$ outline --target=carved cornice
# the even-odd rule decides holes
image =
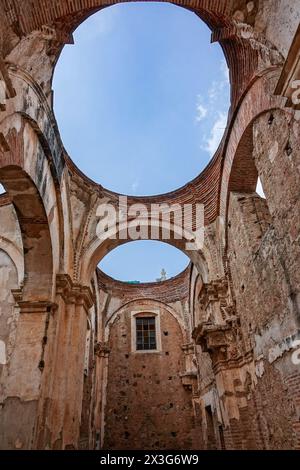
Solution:
[[[208,352],[217,350],[221,348],[227,348],[229,345],[229,339],[228,334],[231,330],[230,326],[226,324],[222,325],[216,325],[209,322],[203,322],[198,325],[194,330],[192,335],[194,340],[195,340],[196,344],[201,345],[203,352]]]
[[[64,25],[55,25],[55,27],[54,27],[47,25],[43,25],[39,30],[42,34],[44,38],[53,41],[59,45],[67,45],[65,44],[73,45],[74,43],[74,39],[73,34],[66,30],[68,29],[63,26]]]
[[[228,296],[228,284],[227,279],[224,278],[220,279],[214,280],[207,284],[203,284],[202,288],[199,294],[198,300],[201,306],[204,308],[211,302],[216,302],[222,299],[226,299]]]
[[[193,354],[195,353],[195,345],[192,341],[191,343],[187,343],[182,345],[181,347],[183,351],[186,355]]]
[[[74,283],[69,275],[65,274],[58,274],[56,284],[56,291],[58,295],[62,296],[66,303],[74,303],[78,305],[82,305],[87,311],[94,305],[94,296],[90,287]]]
[[[58,305],[52,302],[45,301],[23,300],[22,301],[23,295],[22,289],[11,290],[17,304],[20,309],[20,314],[49,314],[53,313],[58,309]]]
[[[250,46],[253,50],[259,51],[261,59],[268,65],[278,65],[283,64],[284,58],[277,48],[261,34],[256,31],[251,25],[234,21],[225,27],[215,29],[212,34],[212,42],[221,42],[239,38],[241,40],[248,42]]]
[[[210,322],[204,322],[198,325],[199,326],[193,330],[193,337],[195,343],[201,346],[203,352],[208,352],[210,355],[214,372],[216,373],[222,370],[233,368],[240,367],[252,360],[252,351],[243,353],[240,343],[238,344],[236,333],[237,323],[236,324],[237,319],[235,317],[232,321],[228,321],[224,324],[213,324]]]
[[[182,345],[182,350],[184,354],[185,364],[185,371],[180,374],[182,384],[185,389],[194,393],[197,389],[198,381],[198,373],[195,356],[195,346],[194,342],[190,342],[192,343],[187,343]]]
[[[187,371],[185,372],[180,374],[180,376],[182,383],[183,387],[187,390],[193,392],[197,387],[196,388],[198,381],[198,376],[196,371]]]
[[[219,360],[217,363],[213,364],[213,371],[215,375],[225,370],[241,368],[244,366],[253,362],[253,353],[254,352],[250,351],[242,355],[239,355],[236,357],[229,358],[225,360]]]

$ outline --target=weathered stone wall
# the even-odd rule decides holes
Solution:
[[[240,321],[244,342],[245,352],[253,351],[254,368],[247,377],[248,383],[241,381],[240,386],[245,392],[246,401],[241,406],[239,418],[230,420],[230,432],[233,446],[239,448],[243,445],[247,448],[287,449],[298,446],[296,431],[297,427],[293,428],[292,423],[297,423],[299,415],[297,384],[294,394],[287,393],[289,380],[293,380],[295,384],[299,383],[300,377],[299,366],[293,364],[291,356],[292,338],[296,337],[298,330],[298,322],[293,302],[290,297],[290,283],[280,250],[279,239],[267,206],[267,201],[254,194],[232,194],[230,204],[229,257],[236,302],[236,308]],[[242,443],[240,434],[248,437]]]
[[[128,204],[203,203],[205,211],[204,249],[189,254],[193,266],[170,282],[149,286],[128,287],[95,273],[97,264],[108,252],[127,240],[101,240],[96,235],[98,205],[108,200],[117,208],[118,196],[86,178],[72,162],[63,147],[53,112],[51,87],[55,64],[64,45],[72,42],[72,32],[88,15],[103,6],[103,0],[70,1],[56,0],[50,10],[42,0],[0,1],[0,76],[7,92],[0,102],[0,180],[7,192],[0,200],[0,340],[6,342],[8,363],[0,367],[0,448],[27,449],[121,448],[200,448],[277,449],[300,448],[300,380],[293,342],[299,335],[300,309],[300,216],[299,106],[293,99],[295,84],[300,78],[299,43],[300,2],[285,0],[225,0],[173,1],[177,5],[189,8],[206,21],[212,31],[212,40],[221,43],[230,71],[232,101],[228,123],[221,145],[205,170],[185,187],[161,197],[129,198]],[[133,354],[131,349],[129,316],[132,309],[158,309],[161,313],[162,343],[162,351],[156,354]],[[258,174],[262,182],[266,201],[254,194]],[[186,240],[176,240],[172,232],[170,243],[185,252]]]
[[[19,319],[19,309],[15,307],[15,301],[12,291],[18,290],[24,276],[24,266],[22,240],[15,211],[3,195],[0,202],[0,334],[1,348],[0,379],[0,449],[19,449],[30,448],[35,422],[35,413],[37,405],[37,401],[27,393],[25,383],[20,383],[25,388],[17,390],[9,378],[12,374],[15,378],[15,363],[16,349],[26,346],[20,343],[20,337],[18,327]],[[26,362],[26,353],[22,359]],[[25,370],[27,365],[23,364]]]
[[[110,329],[109,344],[110,352],[108,364],[107,402],[105,416],[105,432],[104,449],[191,449],[199,447],[193,428],[193,416],[190,392],[184,389],[180,376],[185,367],[182,347],[184,339],[181,329],[176,319],[164,308],[160,308],[160,331],[162,347],[161,352],[132,352],[131,345],[131,314],[132,308],[128,307],[123,310],[121,314],[117,316]],[[134,310],[146,311],[151,310],[151,301],[146,307],[142,301],[134,305]]]

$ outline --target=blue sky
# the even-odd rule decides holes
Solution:
[[[197,176],[207,164],[218,146],[226,125],[229,102],[229,90],[228,71],[222,51],[218,44],[210,44],[210,30],[194,13],[169,4],[147,2],[116,5],[105,9],[85,21],[74,34],[75,46],[65,46],[57,66],[53,84],[56,115],[65,147],[74,161],[85,174],[105,187],[124,194],[139,195],[161,194],[178,188]],[[155,280],[164,266],[169,276],[175,275],[185,267],[188,261],[184,254],[167,245],[149,241],[132,243],[123,246],[108,255],[101,264],[102,269],[110,275],[123,280]]]

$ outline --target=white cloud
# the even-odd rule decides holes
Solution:
[[[209,137],[204,138],[204,142],[203,149],[207,151],[211,156],[213,156],[217,149],[223,136],[227,123],[227,114],[224,112],[219,112],[217,118],[214,123],[210,133]]]
[[[209,90],[208,91],[208,96],[210,101],[216,101],[216,100],[220,101],[224,100],[224,95],[227,94],[228,87],[230,82],[229,79],[229,70],[226,63],[225,59],[223,59],[220,64],[220,70],[221,74],[222,74],[218,80],[213,81],[211,86]]]
[[[5,193],[5,191],[4,187],[0,184],[0,195],[4,193]]]
[[[197,105],[197,109],[196,122],[201,122],[207,115],[208,111],[206,107],[200,102],[201,98],[199,95],[198,98],[199,101]]]
[[[221,90],[223,85],[221,84],[224,82],[220,82],[214,81],[208,91],[208,97],[210,101],[211,102],[216,100]]]
[[[206,96],[198,95],[197,113],[196,120],[197,123],[201,123],[202,136],[202,141],[201,148],[213,156],[218,147],[226,129],[229,103],[229,72],[225,58],[220,62],[219,75],[218,80],[214,80],[207,91]],[[206,118],[204,123],[200,122]]]

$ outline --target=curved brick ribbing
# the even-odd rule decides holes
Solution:
[[[171,205],[176,204],[203,204],[205,208],[205,223],[208,224],[214,221],[218,215],[218,196],[221,179],[221,166],[222,162],[221,155],[221,146],[215,156],[201,174],[192,181],[181,188],[172,192],[153,196],[140,197],[128,196],[128,206],[139,203],[146,206],[149,211],[151,204],[167,204]],[[100,191],[102,197],[105,197],[117,206],[120,194],[115,193],[97,184],[84,175],[76,166],[70,158],[67,158],[67,165],[72,173],[77,175],[97,191]]]
[[[274,96],[272,93],[279,72],[275,70],[259,79],[254,83],[245,97],[239,108],[235,118],[234,125],[229,135],[223,166],[223,170],[222,183],[220,197],[220,214],[226,218],[228,206],[228,199],[230,190],[253,191],[254,187],[253,185],[256,173],[251,159],[247,158],[247,153],[251,154],[252,140],[252,132],[249,128],[257,116],[271,109],[277,108],[281,108],[283,104],[282,99]]]
[[[229,122],[233,119],[242,96],[254,76],[258,66],[259,52],[257,47],[253,48],[249,40],[243,39],[240,34],[237,23],[233,19],[236,2],[221,0],[188,0],[184,1],[174,0],[173,4],[186,8],[194,12],[212,28],[212,41],[219,41],[223,49],[230,70],[231,82],[231,97],[232,103]],[[43,0],[30,0],[16,1],[0,0],[0,4],[5,12],[7,21],[19,36],[28,34],[47,25],[57,30],[63,31],[66,35],[70,33],[90,15],[101,8],[120,3],[116,1],[96,0],[59,0],[50,2]],[[227,133],[230,126],[228,126],[223,141],[211,162],[199,176],[182,188],[167,194],[148,198],[129,198],[129,204],[140,202],[147,205],[153,203],[202,203],[205,207],[205,223],[209,224],[215,220],[219,213],[219,205],[223,160],[224,155],[223,151]],[[68,164],[70,169],[80,176],[89,184],[94,184],[80,172],[69,159]],[[109,199],[113,201],[118,195],[100,188]],[[59,54],[60,46],[54,54]],[[246,20],[250,24],[251,20]]]
[[[257,51],[252,49],[247,42],[239,39],[232,20],[233,8],[233,2],[224,0],[171,0],[173,4],[190,10],[197,14],[213,30],[213,41],[220,41],[223,46],[224,52],[232,72],[233,94],[232,92],[233,103],[236,104],[239,95],[244,90],[247,79],[251,77],[257,62]],[[45,25],[55,25],[69,33],[73,30],[91,14],[105,7],[127,2],[132,0],[72,0],[68,1],[60,0],[49,2],[45,0],[32,0],[14,1],[1,0],[9,24],[20,34],[26,35],[33,31],[38,29]]]
[[[70,25],[72,28],[90,13],[105,7],[113,5],[117,3],[122,3],[122,1],[98,0],[58,0],[50,2],[47,0],[24,0],[20,1],[16,0],[2,0],[3,7],[9,22],[12,26],[18,23],[22,33],[27,34],[41,27],[42,25],[51,24],[57,21],[61,21],[63,17],[72,17],[76,20]],[[200,15],[210,26],[214,27],[229,24],[228,20],[231,2],[226,0],[174,0],[169,2],[191,10]],[[123,0],[126,2],[132,0]]]
[[[293,82],[299,79],[299,36],[291,39],[300,19],[300,5],[293,1],[263,0],[199,1],[180,3],[198,14],[213,30],[213,40],[221,43],[230,68],[232,87],[232,105],[224,138],[215,156],[200,176],[182,188],[168,194],[146,198],[129,198],[129,203],[182,203],[201,202],[205,203],[206,221],[203,250],[190,253],[192,265],[175,278],[159,283],[132,285],[116,281],[95,270],[99,260],[125,239],[113,238],[102,241],[97,236],[98,204],[108,199],[115,205],[119,196],[87,179],[66,156],[51,109],[51,78],[55,62],[64,44],[71,40],[69,33],[88,16],[108,3],[78,0],[0,0],[0,71],[8,92],[0,104],[0,179],[8,193],[0,196],[0,295],[1,339],[8,347],[9,356],[0,379],[1,398],[0,421],[8,425],[0,427],[0,448],[19,449],[160,449],[299,449],[299,406],[300,376],[292,340],[299,337],[300,277],[299,119],[292,107]],[[156,350],[142,350],[135,315],[147,317],[155,315]],[[266,198],[254,193],[258,171]],[[185,252],[185,242],[171,237],[170,243]],[[289,57],[279,80],[282,58],[278,51]]]
[[[99,288],[105,292],[109,293],[113,293],[113,295],[122,299],[127,302],[137,299],[153,299],[167,303],[171,303],[188,298],[190,286],[190,282],[191,266],[188,266],[182,273],[171,279],[162,282],[144,283],[135,285],[113,279],[98,269],[97,271],[98,283]]]

